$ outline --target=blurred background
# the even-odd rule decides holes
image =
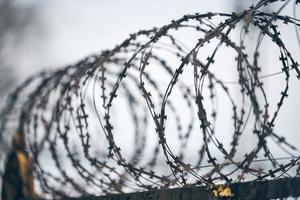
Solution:
[[[16,86],[24,81],[27,77],[43,70],[51,70],[61,68],[74,63],[92,54],[96,54],[105,49],[110,49],[119,44],[131,34],[139,30],[162,26],[186,14],[193,13],[222,12],[226,13],[239,12],[258,2],[258,0],[181,0],[147,1],[133,0],[129,1],[113,0],[108,1],[94,0],[83,1],[77,0],[46,0],[42,1],[32,0],[1,0],[0,10],[0,106],[4,104],[6,95]],[[278,133],[293,135],[292,139],[296,139],[297,122],[298,114],[294,111],[300,108],[298,101],[299,93],[299,85],[293,75],[287,107],[284,107],[277,121]],[[272,42],[268,41],[262,50],[263,55],[261,59],[265,75],[280,72],[280,67],[272,64],[278,61],[278,55],[269,50]],[[296,36],[292,25],[286,32],[285,39],[290,38],[294,39],[285,41],[293,52],[299,53],[298,45],[295,41]],[[280,92],[274,85],[274,81],[285,81],[270,77],[265,83],[271,99],[278,99]],[[218,70],[229,82],[236,79],[231,71],[221,66]],[[256,41],[256,29],[252,29],[247,46],[253,49],[255,44],[251,40]],[[227,118],[223,120],[221,116],[220,130],[229,129]],[[283,14],[294,15],[292,4],[283,10]],[[232,65],[225,53],[220,60],[228,65]],[[272,12],[278,9],[275,2],[273,6],[269,6],[267,12]],[[235,40],[239,40],[239,31],[236,31]],[[220,104],[219,107],[224,108],[230,104]]]
[[[53,70],[72,64],[91,54],[96,54],[105,49],[110,49],[119,44],[131,34],[139,30],[162,26],[186,14],[192,13],[223,12],[228,13],[241,11],[258,2],[254,0],[169,0],[160,1],[156,0],[149,1],[133,0],[129,1],[113,0],[108,1],[94,0],[83,1],[79,0],[46,0],[42,1],[32,0],[0,0],[0,106],[4,104],[6,95],[29,76],[43,70]],[[276,130],[280,135],[285,135],[289,141],[297,141],[298,122],[299,117],[296,111],[300,109],[299,98],[300,85],[292,75],[289,97],[286,103],[289,107],[284,107],[277,121]],[[278,61],[278,55],[272,52],[267,44],[262,50],[264,56],[262,63],[266,74],[281,72],[280,68],[267,64]],[[280,93],[276,85],[284,81],[270,78],[266,83],[267,90],[270,94],[269,98],[276,102]],[[291,48],[291,52],[299,53],[299,48],[294,39],[285,41]],[[219,130],[227,130],[228,124],[225,119],[219,125]],[[228,81],[232,80],[236,77],[230,78],[231,72],[227,69],[222,70]],[[284,12],[293,17],[293,9],[290,5]],[[285,38],[294,38],[295,34],[286,29],[287,34]],[[249,144],[249,138],[245,137],[243,140],[245,144],[243,148]],[[268,7],[268,13],[279,8]],[[221,59],[227,62],[225,53]],[[221,109],[226,107],[220,102]],[[235,38],[239,38],[238,30]],[[251,40],[247,45],[251,48]],[[222,131],[220,137],[225,137]],[[255,28],[253,31],[253,35],[255,35]]]
[[[258,2],[257,0],[181,0],[147,1],[133,0],[129,1],[113,0],[108,1],[94,0],[83,1],[77,0],[46,0],[42,1],[32,0],[1,0],[0,11],[0,106],[4,103],[6,95],[15,87],[31,75],[40,71],[60,68],[73,63],[89,55],[98,53],[103,50],[112,48],[127,38],[129,34],[142,29],[149,29],[153,27],[159,27],[168,23],[172,20],[189,13],[224,12],[228,13],[241,11]],[[299,94],[299,83],[293,82],[287,104],[289,107],[284,108],[282,115],[278,119],[278,129],[287,132],[296,132],[298,115],[295,111],[299,106],[298,100]],[[278,60],[277,54],[273,56],[269,46],[265,45],[263,61],[267,74],[279,72],[279,68],[273,68],[268,66],[270,60]],[[286,41],[292,49],[298,52],[298,45],[294,39]],[[289,6],[283,11],[293,17],[293,8]],[[292,33],[289,29],[286,34],[292,34],[291,38],[295,38],[294,27],[291,27]],[[271,95],[271,99],[278,96],[279,91],[273,87],[275,96]],[[270,78],[269,86],[274,85],[274,79]],[[225,74],[230,76],[231,72],[223,69]],[[268,12],[272,12],[273,7],[268,7]],[[291,122],[292,126],[287,126],[287,122]],[[237,30],[236,38],[240,38]],[[274,7],[274,11],[279,8]],[[250,41],[248,46],[252,46]]]
[[[90,54],[99,52],[104,49],[111,48],[123,41],[130,34],[142,29],[147,29],[161,26],[188,13],[225,12],[240,11],[256,2],[252,0],[189,0],[141,1],[135,0],[127,1],[113,0],[109,1],[93,0],[84,1],[76,0],[50,0],[39,1],[35,0],[1,0],[0,10],[0,98],[2,103],[5,96],[13,87],[19,84],[30,75],[42,70],[62,67],[75,62]]]

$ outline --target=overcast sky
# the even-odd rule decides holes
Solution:
[[[11,33],[18,35],[18,39],[11,48],[6,51],[6,61],[7,65],[14,69],[18,78],[15,83],[19,83],[27,77],[32,74],[42,70],[62,67],[68,64],[72,64],[88,55],[99,52],[104,49],[111,48],[118,44],[128,37],[129,34],[136,32],[141,29],[147,29],[161,26],[186,14],[200,12],[198,13],[215,12],[231,12],[244,6],[246,8],[254,2],[253,0],[243,0],[244,5],[240,4],[241,0],[147,0],[111,0],[107,1],[99,0],[48,0],[40,1],[34,0],[26,1],[18,0],[19,4],[24,9],[34,13],[34,18],[29,23],[28,27],[22,30],[21,34]],[[283,117],[278,119],[283,121],[279,123],[279,128],[288,132],[294,132],[297,128],[297,113],[294,112],[295,108],[299,108],[298,97],[300,88],[293,85],[290,97],[288,100],[291,106],[283,112]],[[286,126],[286,122],[292,122],[293,126]],[[270,72],[277,72],[277,69]]]
[[[231,12],[236,9],[235,2],[240,2],[236,0],[167,0],[161,1],[155,0],[149,1],[133,0],[129,1],[113,0],[108,1],[94,0],[83,1],[77,0],[50,0],[38,1],[32,0],[25,3],[21,1],[23,7],[33,8],[35,14],[35,18],[32,22],[30,28],[26,29],[17,43],[8,55],[14,57],[14,59],[8,59],[10,65],[23,71],[23,77],[45,68],[54,68],[66,65],[74,62],[92,53],[96,53],[104,49],[113,47],[129,36],[128,35],[141,29],[148,29],[157,26],[161,26],[185,14],[198,12],[203,13],[210,11],[213,12]],[[254,1],[250,0],[244,4],[250,4]]]
[[[185,14],[216,12],[232,12],[238,9],[246,8],[257,1],[251,0],[149,0],[111,0],[107,1],[101,0],[45,0],[41,1],[35,0],[15,0],[17,7],[26,12],[32,12],[32,17],[25,28],[11,33],[12,37],[15,36],[11,46],[5,49],[4,66],[13,69],[16,79],[14,84],[19,84],[27,77],[42,70],[60,68],[78,61],[89,55],[97,53],[105,49],[109,49],[120,43],[132,33],[136,32],[141,29],[149,29],[153,27],[159,27],[168,23],[173,19],[177,19]],[[296,111],[300,110],[299,98],[300,84],[295,79],[293,75],[290,87],[289,97],[286,101],[286,105],[281,112],[276,124],[276,130],[280,135],[284,135],[293,142],[291,144],[298,144],[293,141],[299,141],[298,127],[299,115]],[[220,112],[225,113],[229,120],[226,119],[219,124],[219,131],[217,136],[230,145],[231,136],[225,135],[224,132],[230,132],[228,127],[232,125],[226,109],[232,109],[228,104],[224,106],[224,96],[220,97]],[[276,68],[272,63],[275,59],[278,61],[278,56],[273,54],[272,50],[267,43],[262,52],[267,59],[264,62],[264,69],[268,74],[280,71],[280,68]],[[276,106],[279,93],[278,87],[283,82],[278,78],[271,77],[269,82],[265,85],[267,89],[271,93],[270,100]],[[241,146],[243,148],[254,144],[245,137]],[[228,59],[223,52],[221,55],[221,64],[228,63]],[[298,46],[292,44],[296,41],[293,39],[287,41],[291,47],[297,49]],[[223,67],[223,75],[231,75],[232,72]],[[121,125],[126,123],[128,122],[122,119]],[[246,132],[253,137],[252,132]],[[195,139],[194,144],[200,141]],[[225,79],[230,80],[229,76]]]

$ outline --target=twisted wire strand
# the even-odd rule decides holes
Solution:
[[[74,64],[53,72],[44,72],[33,76],[17,88],[9,97],[0,115],[0,138],[3,149],[7,148],[12,134],[17,131],[23,134],[28,144],[28,151],[34,159],[35,174],[39,195],[45,198],[91,195],[98,195],[193,185],[200,185],[211,187],[221,182],[230,183],[238,181],[272,179],[284,176],[298,176],[299,151],[295,144],[289,141],[275,130],[276,121],[288,96],[291,75],[300,78],[299,65],[295,56],[285,43],[285,38],[280,32],[282,23],[295,27],[298,36],[299,18],[281,15],[282,10],[290,4],[298,5],[299,1],[263,0],[241,13],[213,13],[186,15],[162,27],[149,30],[142,30],[133,34],[113,49],[104,51],[97,55],[90,56]],[[233,73],[238,78],[232,82],[224,81],[216,68],[219,55],[226,47],[236,54]],[[260,67],[263,40],[270,40],[281,59],[272,61],[274,66],[281,65],[281,71],[274,74],[261,74],[266,66]],[[273,75],[284,77],[279,99],[270,99],[263,80]],[[232,127],[231,141],[227,145],[218,132],[218,118],[224,115],[231,117]],[[246,45],[251,27],[260,33],[253,53],[249,53]],[[244,143],[242,138],[251,134],[256,137],[255,144],[243,155],[238,154]],[[192,45],[187,45],[178,38],[181,32],[188,31],[196,39]],[[224,113],[217,105],[226,98],[232,108],[232,113]],[[263,8],[274,3],[283,4],[275,13],[263,13]],[[287,159],[277,159],[275,146],[281,149]],[[257,165],[258,161],[269,161],[267,169]],[[239,42],[233,37],[236,32],[240,33]],[[234,90],[229,83],[234,83],[238,91]],[[131,141],[124,146],[122,139]],[[226,63],[221,63],[222,67],[226,67]]]

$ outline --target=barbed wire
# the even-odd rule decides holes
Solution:
[[[291,76],[300,77],[299,65],[295,57],[288,48],[280,32],[282,24],[287,24],[298,32],[300,20],[295,17],[281,15],[282,10],[290,4],[298,5],[299,1],[263,0],[241,13],[213,13],[186,15],[162,27],[149,30],[142,30],[134,34],[113,49],[104,51],[97,55],[90,56],[74,64],[53,72],[44,72],[31,77],[16,89],[9,97],[0,117],[0,135],[3,152],[7,148],[13,132],[21,133],[27,140],[29,154],[33,156],[35,180],[40,196],[46,198],[104,194],[196,185],[211,187],[219,183],[230,183],[238,181],[272,179],[284,176],[297,176],[299,172],[299,150],[275,129],[276,121],[287,98]],[[232,112],[232,137],[228,145],[222,140],[223,136],[218,133],[217,121],[220,116],[228,114],[217,108],[220,100],[229,102]],[[217,56],[226,51],[224,47],[229,49],[236,55],[234,69],[228,68],[237,79],[230,82],[223,81],[216,67],[217,63],[226,68],[226,61],[218,62]],[[272,60],[273,66],[281,66],[281,72],[263,74],[266,66],[260,67],[262,48],[264,40],[272,42],[274,54],[279,55],[279,60]],[[262,79],[275,75],[284,77],[282,84],[273,87],[281,88],[279,100],[271,99]],[[259,32],[253,53],[249,50],[246,44],[250,33],[249,28],[255,28]],[[244,143],[243,137],[255,136],[252,149],[241,155]],[[283,4],[275,13],[263,13],[263,8],[274,3]],[[191,46],[177,39],[184,30],[191,35]],[[284,152],[285,159],[276,158],[276,146]],[[269,161],[268,169],[256,164],[260,161]],[[237,42],[234,35],[237,31],[241,35]],[[238,89],[231,88],[229,83],[234,83]],[[133,139],[124,145],[121,140]]]

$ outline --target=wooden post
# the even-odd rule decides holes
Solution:
[[[248,182],[240,183],[234,183],[227,186],[233,191],[233,196],[229,198],[216,198],[219,199],[255,199],[259,200],[264,199],[273,199],[291,197],[295,197],[300,196],[300,177],[296,177],[292,178],[284,178],[271,180],[257,181]],[[212,191],[209,191],[206,187],[196,186],[194,187],[187,187],[171,189],[142,192],[123,194],[115,194],[104,196],[94,197],[96,196],[90,196],[75,198],[70,198],[67,200],[205,200],[214,199],[212,195]]]

